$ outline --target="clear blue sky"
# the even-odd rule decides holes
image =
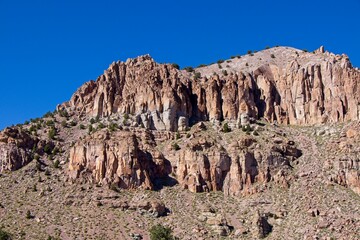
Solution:
[[[175,62],[182,66],[196,66],[200,64],[213,62],[219,59],[227,59],[230,55],[243,54],[248,50],[260,50],[267,46],[283,45],[312,50],[324,45],[326,49],[336,53],[347,53],[354,66],[360,66],[360,0],[328,1],[275,1],[271,0],[257,1],[241,1],[237,0],[207,1],[119,1],[33,0],[29,1],[19,0],[0,0],[0,78],[1,82],[0,103],[0,129],[12,124],[21,123],[28,119],[41,116],[49,110],[54,110],[57,104],[66,101],[81,84],[91,79],[96,79],[111,62],[148,53],[159,62]]]

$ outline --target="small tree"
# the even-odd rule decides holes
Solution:
[[[2,229],[2,227],[0,227],[0,240],[11,240],[11,235],[9,233]]]
[[[193,67],[189,66],[190,67],[185,67],[184,70],[186,70],[188,72],[193,72],[194,71]]]
[[[230,132],[231,130],[229,126],[228,127],[228,123],[224,123],[222,130],[224,133]]]
[[[174,63],[170,64],[173,65],[171,66],[179,70],[180,68],[180,66],[178,64]]]
[[[199,72],[195,72],[194,76],[194,80],[196,80],[200,78],[201,78],[201,73]]]
[[[154,226],[150,228],[150,239],[153,240],[174,240],[177,239],[172,236],[172,232],[171,228],[167,227],[162,226],[164,225],[159,224],[158,225],[154,225]]]

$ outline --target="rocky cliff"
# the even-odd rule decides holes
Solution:
[[[76,91],[68,102],[58,105],[57,112],[24,126],[7,129],[0,134],[0,159],[1,171],[19,169],[35,158],[39,162],[40,170],[46,156],[50,161],[57,157],[62,164],[69,164],[66,173],[74,180],[87,181],[128,189],[138,188],[153,189],[160,187],[169,176],[183,187],[193,192],[222,191],[230,196],[262,191],[267,182],[275,182],[287,188],[294,177],[290,174],[302,153],[292,136],[283,135],[276,127],[276,123],[305,125],[327,123],[336,123],[359,119],[360,71],[352,67],[347,55],[337,55],[327,52],[322,48],[310,53],[287,47],[276,47],[187,71],[178,70],[175,64],[158,64],[148,55],[114,63],[95,81],[87,82]],[[358,185],[358,178],[346,177],[353,180],[349,186]],[[358,170],[354,170],[351,176],[358,176]],[[340,177],[342,183],[347,181]],[[275,124],[270,128],[269,123]]]
[[[180,71],[170,64],[158,64],[149,55],[114,63],[95,81],[91,81],[83,85],[75,92],[70,101],[58,106],[58,110],[64,109],[84,117],[105,117],[115,114],[130,114],[136,116],[137,122],[151,129],[176,131],[180,128],[201,121],[216,121],[229,120],[241,123],[241,115],[247,115],[255,119],[263,118],[267,121],[288,124],[311,124],[333,122],[340,122],[359,119],[360,70],[352,67],[347,55],[337,55],[327,52],[322,48],[310,53],[288,47],[277,47],[256,53],[200,68],[196,68],[193,72]]]

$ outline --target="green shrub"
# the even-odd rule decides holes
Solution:
[[[30,210],[29,209],[26,213],[26,217],[27,219],[31,219],[32,217]]]
[[[77,122],[75,121],[71,121],[70,124],[72,127],[73,127],[77,125]]]
[[[43,115],[43,118],[46,118],[53,117],[53,113],[49,111]]]
[[[201,78],[201,73],[199,72],[195,72],[194,76],[194,80],[199,80],[197,79]]]
[[[51,146],[48,144],[47,143],[44,147],[43,151],[48,154],[51,154],[52,150]]]
[[[68,112],[64,109],[59,111],[59,115],[62,117],[64,117],[68,118],[69,116]]]
[[[47,120],[46,123],[47,126],[54,126],[54,121],[52,120]]]
[[[108,129],[112,132],[116,131],[118,128],[117,124],[113,123],[111,123],[108,127]]]
[[[180,150],[180,146],[176,143],[173,143],[172,145],[172,149],[176,151],[179,150]]]
[[[303,52],[308,52],[308,50],[307,49],[303,49]]]
[[[180,139],[181,137],[180,133],[178,132],[177,131],[175,138],[176,136],[176,140]]]
[[[59,160],[55,160],[53,164],[54,168],[59,168],[60,163]]]
[[[268,46],[266,46],[265,49],[270,49],[270,47]]]
[[[97,127],[97,129],[101,129],[105,128],[105,125],[101,122],[100,122]]]
[[[94,124],[96,122],[94,118],[91,118],[90,120],[90,124]]]
[[[172,63],[171,66],[179,70],[180,68],[181,67],[177,64],[176,63]]]
[[[231,132],[231,129],[228,125],[228,123],[224,123],[222,129],[223,132],[226,133]]]
[[[186,135],[186,138],[190,138],[191,136],[190,132],[189,134],[188,132]]]
[[[154,225],[154,226],[150,228],[150,239],[153,240],[174,240],[177,239],[172,236],[172,231],[171,229],[160,224],[156,225]]]
[[[88,127],[88,132],[90,135],[93,131],[94,130],[92,125],[90,124]]]
[[[80,124],[79,128],[83,130],[86,128],[83,124]]]
[[[67,127],[67,123],[66,120],[64,120],[61,122],[61,126],[65,128]]]
[[[190,67],[185,67],[184,70],[186,70],[188,72],[193,72],[194,71],[193,67],[189,66]]]
[[[11,234],[2,229],[2,227],[0,227],[0,240],[9,240],[13,239],[11,238]]]

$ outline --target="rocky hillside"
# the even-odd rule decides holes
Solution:
[[[0,186],[3,194],[0,198],[0,218],[4,219],[5,229],[11,229],[20,239],[23,229],[37,229],[25,239],[45,238],[49,235],[65,239],[115,239],[114,228],[119,232],[122,239],[148,239],[148,229],[155,223],[166,223],[180,239],[218,239],[223,236],[232,239],[248,239],[268,237],[274,239],[322,238],[357,239],[360,228],[359,204],[360,184],[359,151],[360,71],[352,66],[347,56],[325,52],[323,47],[311,53],[288,47],[275,47],[201,67],[179,70],[176,64],[158,64],[149,55],[114,63],[95,81],[87,82],[76,91],[68,102],[58,105],[56,111],[17,126],[7,128],[0,133]],[[108,227],[99,227],[101,221],[110,222]],[[22,216],[28,209],[31,216],[26,220]],[[108,217],[88,217],[97,216],[104,211]],[[61,208],[66,209],[66,216],[61,215]],[[13,221],[21,224],[14,229]],[[53,216],[47,216],[48,209]]]

